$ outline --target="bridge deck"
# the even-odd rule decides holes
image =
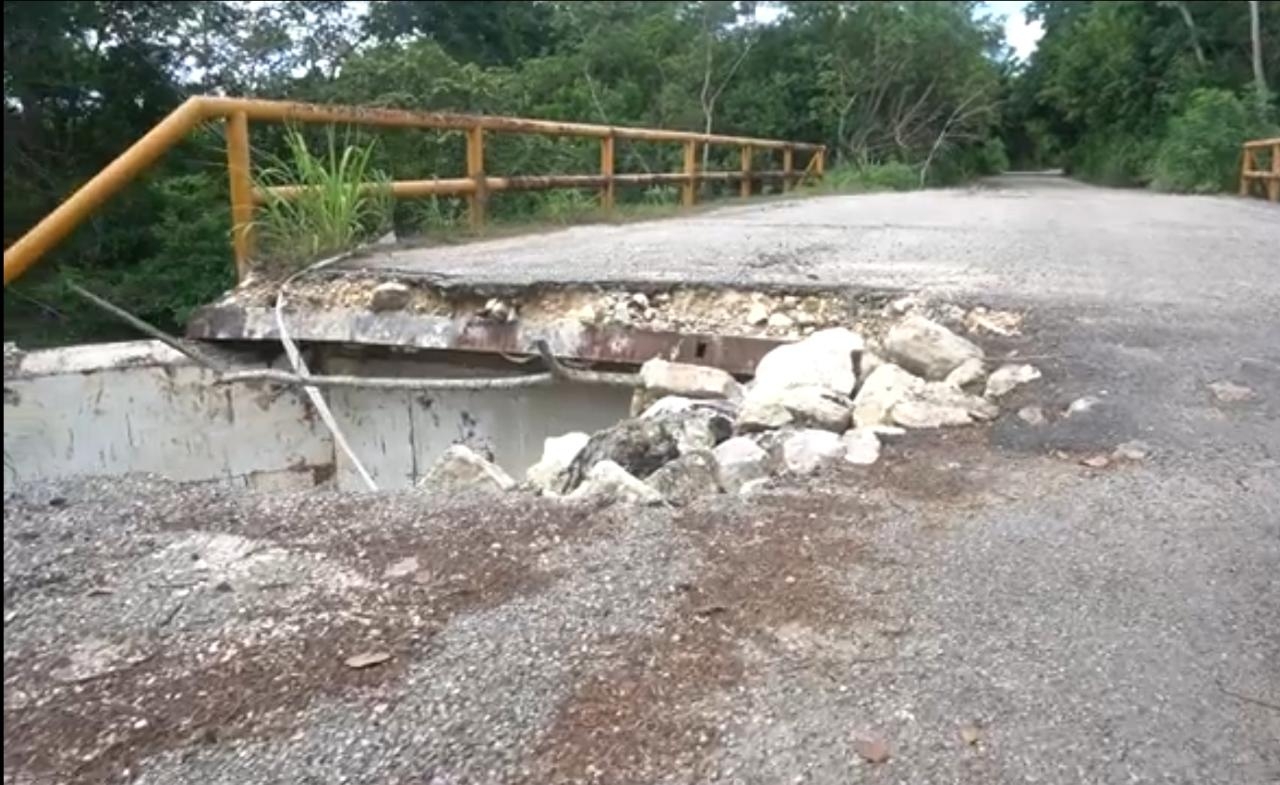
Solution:
[[[886,297],[916,290],[964,304],[1028,307],[1067,298],[1086,302],[1118,299],[1133,306],[1165,304],[1229,305],[1245,294],[1276,299],[1277,291],[1256,288],[1258,281],[1276,281],[1275,259],[1280,256],[1280,217],[1272,204],[1229,197],[1189,197],[1093,188],[1057,176],[1025,175],[994,178],[970,189],[803,198],[713,209],[683,217],[615,225],[592,225],[436,247],[393,247],[365,254],[302,285],[289,326],[297,340],[507,353],[522,353],[541,337],[562,357],[638,362],[658,352],[715,363],[735,372],[749,372],[762,352],[793,333],[749,322],[753,290],[812,297],[821,324],[854,324],[878,311]],[[248,288],[198,313],[188,328],[191,337],[220,340],[277,340],[270,287]],[[379,314],[369,310],[371,288],[387,277],[417,284],[412,307]],[[619,297],[669,297],[675,289],[689,295],[645,318],[641,307],[633,323],[615,320]],[[505,298],[520,315],[507,324],[482,318],[486,302],[493,296]],[[1222,259],[1232,259],[1238,275],[1218,275]]]
[[[1104,284],[1099,270],[1106,269],[1106,288],[1120,287],[1137,299],[1159,299],[1183,294],[1172,282],[1179,273],[1194,274],[1226,253],[1248,264],[1260,264],[1280,240],[1275,206],[1225,197],[1164,196],[1146,192],[1094,188],[1055,176],[1017,175],[990,179],[976,188],[809,198],[715,209],[690,216],[622,225],[594,225],[443,247],[402,248],[371,254],[348,265],[383,275],[423,275],[446,281],[476,284],[558,282],[705,282],[742,285],[797,284],[899,289],[946,289],[959,293],[1035,297],[1047,292],[1091,294]],[[1238,284],[1230,280],[1208,281],[1204,297],[1230,297]]]

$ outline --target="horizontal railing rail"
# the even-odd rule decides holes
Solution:
[[[1243,144],[1239,189],[1239,195],[1244,196],[1252,195],[1254,183],[1261,185],[1269,201],[1275,202],[1280,201],[1280,137],[1249,141]],[[1269,150],[1270,166],[1269,170],[1259,169],[1257,152],[1261,150]]]
[[[106,202],[200,124],[216,120],[225,120],[234,257],[238,276],[242,278],[253,255],[254,206],[271,198],[295,197],[304,186],[282,186],[261,190],[252,184],[249,122],[345,124],[376,127],[463,131],[466,135],[466,177],[390,182],[390,193],[399,197],[455,195],[467,198],[472,227],[484,225],[488,195],[495,192],[563,188],[599,188],[602,208],[614,208],[616,185],[679,184],[683,206],[694,205],[701,181],[740,182],[740,196],[751,196],[753,181],[780,180],[785,190],[806,178],[824,175],[825,147],[819,144],[727,135],[505,117],[346,106],[331,106],[281,101],[198,96],[190,97],[4,251],[4,280],[6,285],[23,274]],[[484,139],[487,132],[600,139],[600,169],[599,174],[489,177],[484,166]],[[683,144],[683,170],[673,173],[615,174],[615,143],[618,139]],[[698,171],[698,152],[701,145],[738,146],[741,151],[741,169],[734,171]],[[782,169],[753,170],[754,151],[781,151]],[[810,154],[805,168],[796,171],[794,155],[797,151]]]

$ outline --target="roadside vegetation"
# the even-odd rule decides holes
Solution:
[[[1234,190],[1243,140],[1276,135],[1280,130],[1275,90],[1280,86],[1280,2],[1029,2],[1028,14],[1042,24],[1045,32],[1033,59],[1013,74],[1004,108],[1004,136],[1015,168],[1061,167],[1074,176],[1096,183],[1119,186],[1146,186],[1165,191],[1203,193]]]
[[[389,176],[371,166],[377,143],[344,139],[340,142],[333,128],[328,129],[317,153],[300,130],[289,128],[284,137],[286,155],[272,158],[257,178],[259,188],[268,195],[257,215],[255,234],[263,262],[289,269],[350,249],[387,231],[392,223],[393,198],[389,189]],[[286,196],[272,191],[273,187],[297,188],[296,192]]]
[[[1275,97],[1265,87],[1280,84],[1280,1],[1258,2],[1259,35],[1251,36],[1251,3],[1031,2],[1026,9],[1046,27],[1042,47],[1027,64],[1013,60],[998,21],[976,3],[778,2],[758,16],[754,4],[727,2],[301,2],[281,3],[64,1],[4,4],[5,82],[5,242],[10,243],[190,94],[207,93],[522,116],[817,141],[829,146],[827,177],[816,191],[901,190],[958,183],[1010,167],[1060,166],[1091,181],[1197,192],[1230,188],[1240,139],[1275,129]],[[210,126],[174,150],[24,279],[5,291],[5,337],[29,345],[115,338],[127,333],[69,298],[62,283],[73,279],[171,330],[233,282],[225,157],[220,127]],[[255,178],[260,185],[314,184],[314,196],[267,202],[256,215],[263,251],[289,267],[393,228],[399,237],[467,238],[466,204],[450,197],[392,201],[355,183],[462,176],[465,146],[461,133],[253,126]],[[487,230],[657,216],[676,211],[677,188],[619,188],[617,213],[602,215],[593,190],[495,194]],[[493,135],[486,140],[486,171],[505,176],[596,172],[599,150],[593,141]],[[618,173],[674,171],[681,167],[678,145],[618,142]],[[707,169],[737,169],[738,150],[711,148],[700,163]],[[701,200],[734,199],[734,187],[708,183]],[[755,168],[778,168],[779,162],[758,153]]]

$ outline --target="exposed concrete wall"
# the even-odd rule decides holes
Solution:
[[[37,351],[6,361],[4,421],[5,482],[147,472],[178,480],[237,479],[254,488],[308,485],[334,477],[341,488],[363,487],[345,458],[335,459],[333,440],[299,392],[266,386],[213,386],[213,375],[157,342],[142,341]],[[506,390],[418,393],[356,389],[331,390],[325,393],[340,427],[381,488],[409,488],[450,444],[462,442],[492,455],[496,462],[518,479],[540,457],[543,439],[573,430],[595,431],[627,415],[630,393],[620,389],[559,386]],[[409,358],[383,359],[321,355],[313,365],[327,372],[377,376],[452,377],[501,373],[491,368],[479,369]]]
[[[629,414],[630,392],[616,388],[557,385],[511,390],[455,391],[400,393],[360,389],[335,390],[328,396],[334,414],[357,455],[381,488],[407,487],[417,480],[450,445],[461,442],[487,455],[519,481],[527,468],[541,457],[544,438],[576,430],[592,432],[612,425]],[[409,359],[378,360],[331,357],[324,361],[325,371],[336,374],[361,374],[373,376],[460,377],[497,374],[493,370]],[[359,487],[359,478],[344,456],[338,455],[338,483],[344,487]]]
[[[6,366],[4,386],[4,452],[6,481],[148,472],[179,480],[239,479],[254,487],[309,485],[331,473],[333,449],[327,434],[294,391],[236,386],[212,386],[213,375],[158,342],[142,341],[78,346],[27,353]]]

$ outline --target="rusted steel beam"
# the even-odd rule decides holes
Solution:
[[[606,372],[569,368],[558,361],[551,351],[546,340],[540,339],[534,342],[535,347],[544,364],[548,368],[551,375],[564,381],[636,388],[641,386],[639,374]]]
[[[401,313],[372,314],[362,310],[339,309],[313,312],[303,311],[290,315],[290,335],[298,342],[334,343],[525,356],[537,340],[546,340],[555,356],[583,361],[637,366],[654,357],[717,367],[737,375],[751,375],[762,356],[785,341],[768,338],[632,328],[587,327],[572,321],[494,323],[457,320],[451,316]],[[272,309],[231,305],[212,305],[198,310],[188,325],[187,336],[194,339],[240,341],[278,341],[277,327]]]

